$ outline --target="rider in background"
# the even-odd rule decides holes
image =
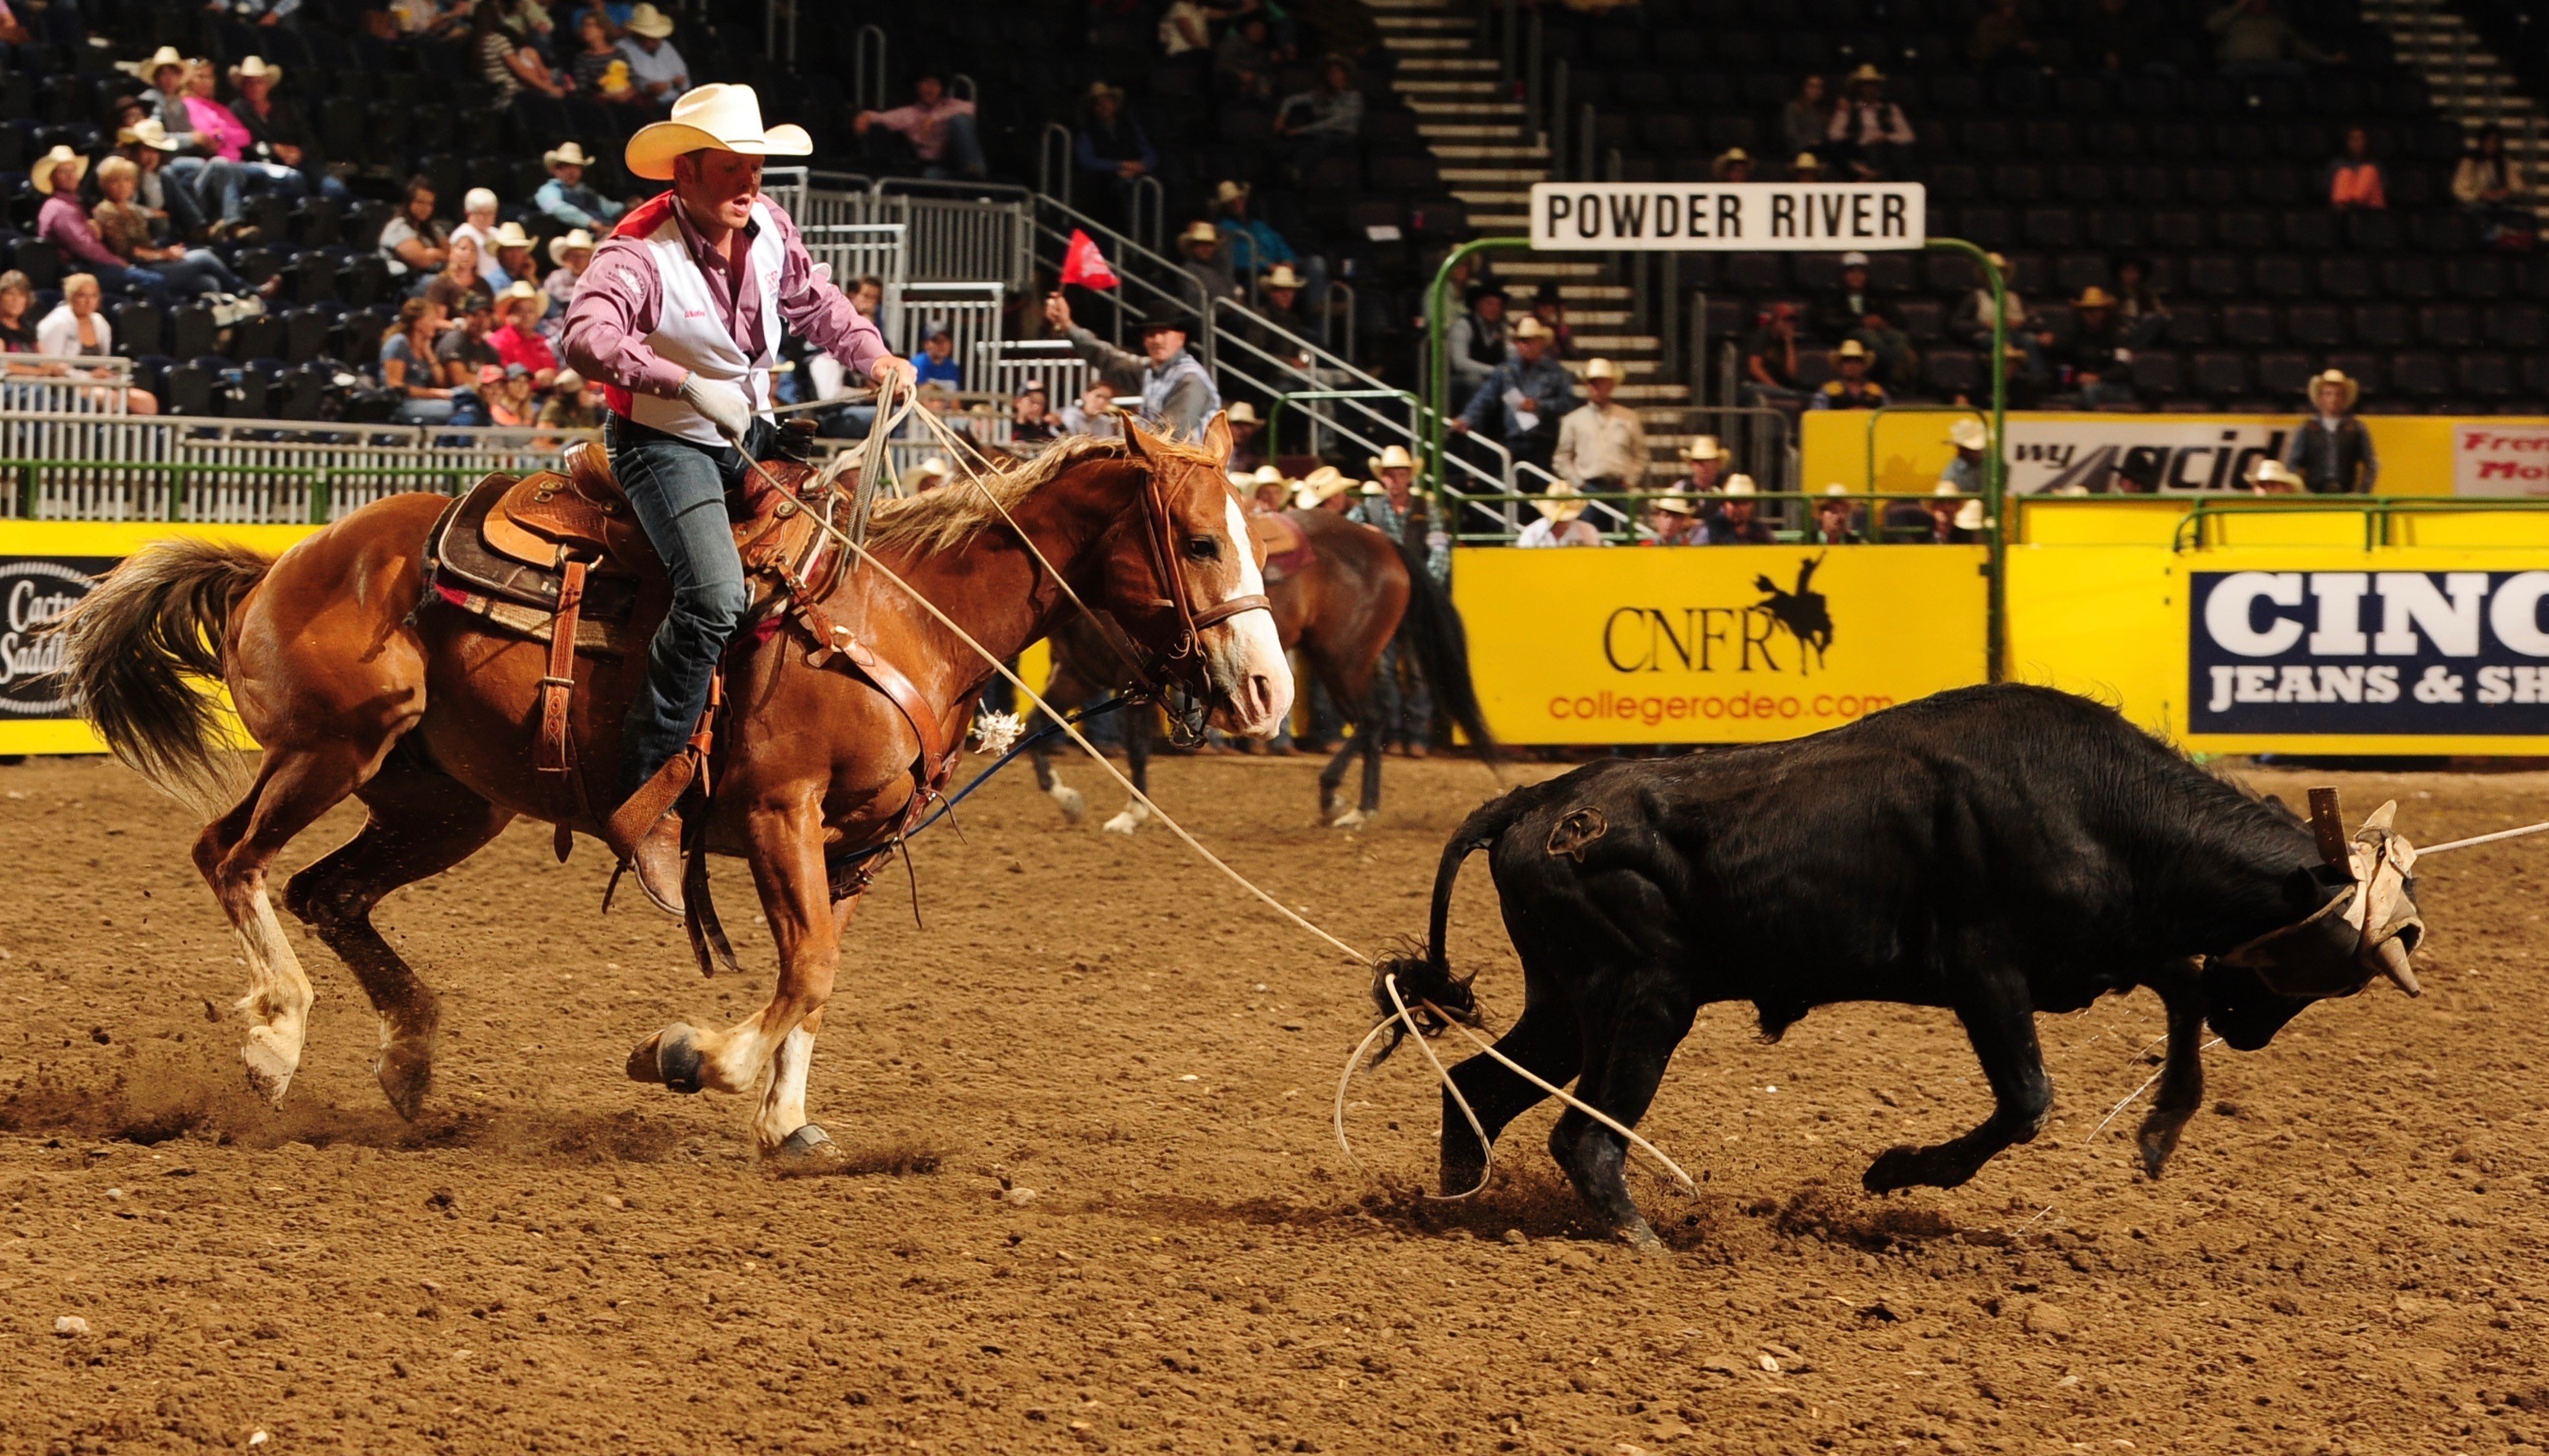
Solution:
[[[1066,335],[1077,354],[1109,380],[1139,381],[1136,389],[1142,400],[1142,414],[1174,439],[1189,441],[1199,438],[1204,425],[1221,408],[1221,397],[1207,370],[1186,349],[1191,320],[1176,317],[1147,318],[1141,328],[1142,352],[1138,354],[1108,345],[1091,331],[1075,325],[1068,303],[1056,292],[1045,301],[1045,317],[1049,324]]]
[[[765,128],[751,87],[710,83],[682,95],[668,120],[639,129],[625,145],[628,172],[673,187],[632,211],[601,245],[579,283],[560,337],[567,363],[603,387],[610,413],[604,436],[613,468],[673,584],[673,604],[649,646],[647,682],[626,718],[620,790],[631,796],[676,759],[704,712],[716,663],[748,607],[748,590],[723,503],[776,433],[765,417],[782,323],[862,378],[910,385],[912,367],[890,353],[874,325],[815,268],[792,219],[759,191],[763,157],[806,155],[811,141],[799,126]],[[681,911],[680,816],[670,811],[616,845],[647,896],[668,911]]]

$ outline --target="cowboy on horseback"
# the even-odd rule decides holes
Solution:
[[[637,811],[614,816],[614,839],[647,897],[674,914],[682,909],[679,789],[688,783],[685,747],[707,709],[716,665],[749,606],[745,575],[729,525],[724,500],[770,447],[776,431],[765,416],[782,324],[865,378],[909,386],[913,368],[887,348],[876,326],[816,268],[792,219],[759,190],[764,157],[807,155],[811,139],[794,124],[765,129],[752,87],[709,83],[676,101],[669,120],[641,128],[626,143],[625,164],[635,177],[672,182],[671,190],[634,209],[596,251],[568,310],[560,338],[567,363],[602,386],[611,411],[604,434],[612,467],[673,585],[672,604],[649,647],[647,682],[625,719],[620,789]],[[667,807],[648,823],[639,802],[661,797]]]

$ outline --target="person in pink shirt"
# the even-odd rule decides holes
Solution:
[[[926,71],[915,80],[915,100],[909,105],[886,111],[862,111],[853,118],[853,130],[864,138],[877,127],[903,136],[923,165],[924,176],[935,178],[954,176],[982,179],[988,172],[978,137],[975,102],[947,96],[942,76]]]
[[[527,280],[516,280],[497,301],[499,315],[505,323],[488,335],[488,340],[506,366],[518,365],[528,371],[535,388],[546,390],[555,378],[558,368],[557,357],[539,327],[546,301],[544,293]]]
[[[256,137],[230,108],[216,99],[217,74],[211,60],[198,58],[190,62],[184,84],[184,104],[194,133],[210,154],[233,164],[237,185],[249,193],[271,190],[295,202],[308,195],[309,181],[299,170],[248,156]],[[279,78],[281,67],[262,67],[268,73]],[[234,215],[225,203],[224,216]]]
[[[705,709],[716,664],[748,608],[749,592],[725,511],[726,493],[745,484],[751,461],[770,453],[777,432],[766,416],[782,327],[844,364],[850,376],[909,390],[913,372],[813,261],[793,220],[760,189],[764,157],[808,155],[811,139],[799,126],[765,128],[756,94],[748,85],[708,84],[676,100],[669,119],[638,130],[625,144],[625,168],[635,177],[670,183],[670,190],[631,210],[597,251],[568,310],[560,350],[578,373],[605,386],[609,461],[673,586],[673,602],[648,648],[646,682],[626,718],[619,788],[624,801],[662,774],[681,774],[680,753]],[[623,811],[606,825],[606,836],[650,901],[681,914],[681,828],[678,808],[644,825]]]
[[[2330,206],[2339,210],[2354,209],[2382,210],[2387,208],[2384,172],[2380,163],[2371,156],[2368,133],[2361,125],[2347,128],[2344,137],[2344,153],[2330,164],[2327,173],[2328,199]]]

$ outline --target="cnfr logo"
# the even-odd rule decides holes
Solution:
[[[1764,595],[1749,604],[1670,607],[1621,606],[1607,616],[1603,631],[1603,655],[1613,670],[1620,673],[1661,673],[1671,669],[1693,673],[1796,671],[1807,676],[1822,665],[1836,633],[1826,594],[1812,589],[1812,578],[1826,558],[1822,554],[1799,563],[1793,590],[1782,589],[1767,575],[1755,576],[1754,585]],[[1791,643],[1785,664],[1777,640],[1784,635]]]

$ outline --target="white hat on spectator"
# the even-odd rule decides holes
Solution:
[[[1575,486],[1567,481],[1554,481],[1532,503],[1544,518],[1555,522],[1571,521],[1581,516],[1589,505]]]
[[[586,167],[594,165],[597,159],[584,153],[577,141],[571,139],[542,154],[543,165],[552,168],[562,165]]]
[[[1280,289],[1297,290],[1305,286],[1304,282],[1288,263],[1277,263],[1268,270],[1262,280],[1263,286],[1269,290]]]
[[[553,263],[563,265],[567,253],[579,250],[590,252],[596,248],[597,241],[586,229],[579,228],[550,240],[548,244],[548,252]]]
[[[1954,498],[1966,494],[1951,480],[1942,478],[1935,484],[1932,493],[1934,497]]]
[[[495,212],[499,206],[499,200],[493,190],[483,187],[473,187],[465,193],[463,203],[464,215],[485,212]]]
[[[1862,251],[1852,250],[1843,253],[1840,260],[1840,266],[1843,269],[1854,267],[1867,267],[1871,263],[1868,254]]]
[[[172,46],[162,45],[146,59],[126,63],[121,68],[154,86],[156,71],[169,66],[186,68],[190,62]]]
[[[1723,458],[1724,452],[1717,437],[1708,433],[1693,437],[1681,452],[1684,459],[1695,461],[1717,460]]]
[[[1382,484],[1375,480],[1368,480],[1361,483],[1360,494],[1366,497],[1380,497],[1385,495],[1386,491]]]
[[[1280,469],[1273,464],[1261,465],[1249,478],[1252,487],[1263,487],[1269,485],[1280,485],[1285,483],[1285,478]]]
[[[1812,151],[1799,152],[1791,163],[1792,172],[1801,173],[1821,171],[1823,163]]]
[[[1219,230],[1212,223],[1199,219],[1192,222],[1182,230],[1178,239],[1181,243],[1213,242],[1217,244],[1219,240]]]
[[[87,157],[76,152],[66,144],[56,144],[35,162],[32,169],[31,183],[38,192],[47,195],[53,194],[57,169],[65,163],[73,166],[72,188],[76,188],[80,178],[85,176],[89,163]]]
[[[180,143],[168,136],[163,124],[157,118],[144,118],[134,125],[120,130],[117,136],[118,144],[140,144],[164,152],[172,152],[180,149]]]
[[[1222,180],[1215,189],[1215,199],[1216,203],[1225,205],[1240,198],[1248,197],[1252,190],[1250,184],[1235,180]]]
[[[1846,503],[1846,498],[1852,494],[1844,484],[1835,482],[1827,485],[1822,495],[1827,498],[1844,498],[1838,502],[1828,499],[1823,504],[1840,503]]]
[[[1312,506],[1326,502],[1356,488],[1358,483],[1346,476],[1334,466],[1322,464],[1300,482],[1296,502]]]
[[[2340,411],[2352,409],[2359,396],[2360,384],[2337,368],[2329,368],[2312,378],[2306,391],[2306,397],[2314,407],[2320,388],[2334,386],[2341,391]]]
[[[1835,362],[1850,359],[1867,360],[1871,357],[1870,353],[1857,338],[1846,338],[1832,353],[1832,357]]]
[[[1952,523],[1956,529],[1972,531],[1985,529],[1987,522],[1983,501],[1978,498],[1969,498],[1956,513]]]
[[[1526,314],[1512,324],[1509,330],[1509,337],[1516,341],[1535,338],[1545,339],[1552,336],[1551,330],[1535,316]]]
[[[543,298],[539,288],[526,279],[517,279],[498,295],[499,305],[508,305]]]
[[[911,479],[915,491],[924,491],[931,488],[920,483],[933,480],[943,481],[951,474],[950,467],[943,457],[933,455],[922,460],[913,468]]]
[[[267,61],[261,56],[252,54],[230,68],[229,73],[234,79],[263,79],[278,84],[285,68]]]
[[[554,377],[553,384],[554,390],[561,395],[573,395],[584,388],[585,382],[581,374],[571,368],[561,368]]]
[[[1956,418],[1950,425],[1949,440],[1958,450],[1983,450],[1989,446],[1989,429],[1981,419],[1969,415]]]
[[[496,249],[532,247],[536,241],[523,228],[519,223],[509,220],[503,223],[489,234],[488,245]]]
[[[2261,493],[2298,492],[2306,488],[2306,482],[2298,474],[2278,460],[2268,457],[2260,457],[2252,462],[2245,473],[2245,482],[2253,489]]]
[[[811,153],[811,138],[802,127],[790,124],[765,129],[756,93],[750,85],[711,83],[694,88],[673,103],[670,119],[640,128],[626,142],[625,163],[631,174],[647,180],[670,181],[677,158],[688,153],[708,148],[752,156],[798,156]]]
[[[1256,424],[1262,422],[1252,403],[1245,401],[1240,401],[1231,405],[1226,411],[1226,419],[1231,424]]]
[[[1606,358],[1594,358],[1587,362],[1583,371],[1584,380],[1608,379],[1616,381],[1621,378],[1620,371],[1614,362]]]
[[[1410,453],[1401,445],[1392,442],[1380,455],[1368,458],[1368,466],[1375,476],[1390,469],[1415,470],[1416,462]]]
[[[671,37],[675,24],[654,5],[641,0],[632,10],[624,28],[632,34],[649,39],[662,40]]]
[[[1723,494],[1730,497],[1757,497],[1758,491],[1754,482],[1749,476],[1738,473],[1729,477],[1722,487]]]
[[[1697,515],[1697,506],[1690,496],[1683,492],[1675,490],[1651,498],[1650,504],[1652,509],[1685,516]]]

